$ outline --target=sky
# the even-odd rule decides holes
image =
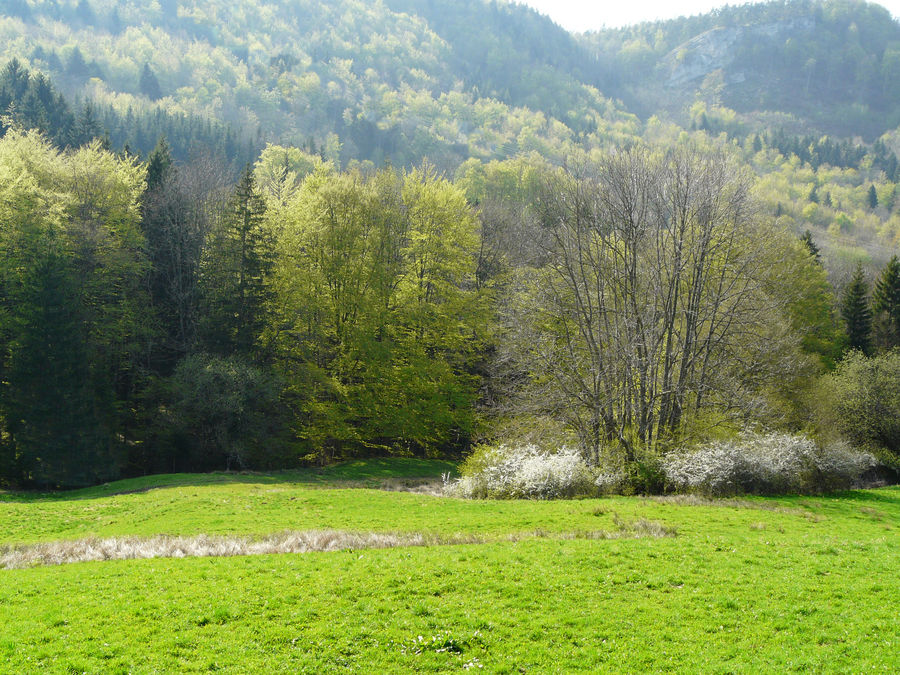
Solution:
[[[528,5],[548,16],[568,30],[580,32],[608,27],[617,27],[651,20],[674,18],[680,16],[700,14],[725,4],[745,4],[739,1],[711,0],[515,0],[523,4]],[[900,0],[886,0],[878,3],[888,9],[895,18],[900,16]]]

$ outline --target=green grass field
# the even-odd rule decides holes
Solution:
[[[103,561],[0,571],[0,672],[100,673],[201,672],[443,672],[469,670],[498,673],[681,671],[686,672],[897,672],[900,668],[900,487],[823,497],[721,501],[627,498],[547,502],[460,501],[421,494],[373,489],[390,478],[400,483],[453,470],[447,463],[386,460],[348,464],[324,470],[265,475],[180,475],[138,479],[60,495],[0,494],[0,548],[89,537],[172,534],[264,535],[286,530],[332,529],[359,532],[427,533],[436,537],[473,536],[481,543],[262,556]],[[678,536],[598,540],[568,537],[578,533],[614,532],[618,524],[643,518],[674,528]]]

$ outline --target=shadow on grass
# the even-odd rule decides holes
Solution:
[[[329,486],[345,484],[355,487],[378,487],[386,480],[439,480],[443,474],[457,475],[457,464],[450,461],[391,457],[353,460],[329,466],[263,473],[251,472],[217,472],[202,474],[162,474],[125,479],[93,487],[57,492],[0,492],[0,501],[25,503],[43,501],[64,501],[93,499],[146,492],[151,490],[182,487],[198,487],[223,484],[252,484],[257,485],[302,484]]]

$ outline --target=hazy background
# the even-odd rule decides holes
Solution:
[[[616,27],[659,19],[666,19],[703,13],[726,4],[757,4],[755,3],[726,3],[713,0],[681,0],[677,2],[662,0],[629,0],[625,2],[594,2],[582,0],[519,0],[520,4],[525,4],[548,16],[568,30],[580,32],[599,29],[603,27]],[[877,3],[888,9],[895,18],[900,14],[900,0],[889,0]]]

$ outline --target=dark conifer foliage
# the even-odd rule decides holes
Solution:
[[[820,250],[814,241],[811,231],[808,228],[800,238],[802,243],[805,245],[811,255],[815,258],[817,262],[821,262]]]
[[[163,93],[155,74],[147,63],[145,63],[141,75],[139,83],[140,91],[152,101],[156,101],[163,97]]]
[[[848,347],[868,354],[871,349],[872,317],[869,298],[869,288],[862,265],[858,265],[842,297],[841,313],[846,326],[848,341]]]
[[[210,351],[226,356],[235,354],[253,355],[264,321],[264,309],[269,292],[268,277],[272,269],[274,254],[274,242],[264,228],[265,203],[256,187],[251,167],[247,165],[219,221],[214,227],[202,262],[200,279],[203,304],[202,341]]]
[[[868,203],[870,209],[875,209],[879,204],[877,193],[874,184],[869,187],[867,199]]]
[[[130,153],[145,157],[151,153],[160,138],[166,138],[173,161],[187,162],[197,152],[223,158],[235,176],[241,167],[254,160],[258,154],[258,144],[243,137],[225,124],[194,116],[169,113],[160,109],[138,114],[130,110],[123,114],[107,106],[99,106],[90,101],[83,101],[74,111],[63,95],[56,91],[49,79],[42,74],[32,74],[13,58],[0,72],[0,111],[11,114],[13,120],[22,128],[42,130],[59,148],[82,145],[96,139],[105,140],[113,150],[121,150],[127,145]],[[0,118],[0,136],[6,131]]]
[[[92,7],[88,0],[79,0],[79,1],[76,7],[75,14],[76,19],[83,24],[88,26],[96,24],[96,16]]]
[[[891,348],[900,346],[900,261],[895,254],[882,271],[875,285],[873,293],[873,310],[879,320],[880,334],[880,341],[884,347]]]
[[[111,434],[103,410],[109,415],[109,398],[93,389],[89,357],[78,295],[69,262],[60,252],[51,249],[45,253],[32,252],[40,256],[17,296],[14,311],[22,327],[10,349],[7,386],[3,388],[2,408],[19,451],[18,471],[26,482],[46,488],[61,485],[86,485],[117,475],[119,467],[113,456]]]

